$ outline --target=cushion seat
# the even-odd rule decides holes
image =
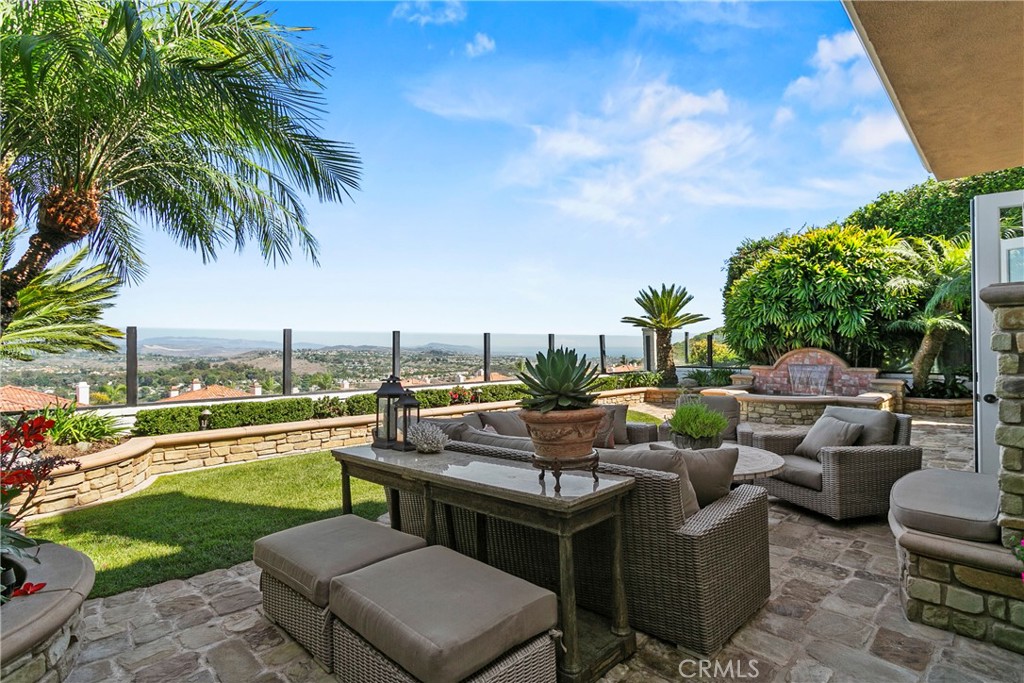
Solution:
[[[425,547],[423,538],[400,532],[354,515],[343,515],[284,530],[258,539],[254,547],[254,563],[318,607],[327,607],[331,580],[336,576],[361,569],[376,562],[403,553]]]
[[[799,486],[819,491],[823,490],[822,476],[823,468],[822,464],[816,460],[797,455],[784,455],[785,466],[782,471],[774,475],[774,478]]]
[[[419,680],[434,683],[460,681],[510,650],[554,627],[557,622],[557,598],[551,592],[441,546],[433,546],[393,557],[370,567],[336,578],[331,582],[330,609],[337,619]]]
[[[909,473],[894,483],[890,496],[890,510],[895,519],[906,527],[943,536],[982,542],[998,542],[1000,537],[1000,529],[997,523],[999,496],[997,476],[978,473],[931,469]]]

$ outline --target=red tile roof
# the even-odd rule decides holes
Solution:
[[[197,390],[181,392],[178,396],[161,398],[155,402],[205,400],[227,398],[245,397],[253,395],[246,392],[221,385],[214,384]]]
[[[71,404],[70,400],[55,395],[11,385],[0,386],[0,412],[30,410],[41,410],[53,405],[65,407]]]

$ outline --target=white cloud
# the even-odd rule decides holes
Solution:
[[[423,26],[430,24],[447,24],[460,22],[466,18],[466,8],[460,0],[446,0],[442,2],[429,2],[425,1],[405,2],[398,3],[392,13],[392,17],[400,19]]]
[[[495,51],[496,47],[495,41],[490,37],[483,33],[476,33],[472,42],[466,44],[465,49],[467,56],[471,58],[475,58]]]
[[[795,114],[792,108],[783,106],[779,106],[776,110],[771,124],[773,128],[780,128],[795,120]]]
[[[876,94],[881,90],[881,84],[856,35],[852,30],[829,37],[819,38],[816,51],[810,62],[816,71],[811,75],[799,77],[790,83],[785,92],[785,97],[808,101],[812,106],[820,108],[844,105],[858,98]]]
[[[840,152],[847,154],[863,154],[877,152],[886,148],[893,144],[909,142],[909,138],[901,121],[895,113],[872,113],[864,116],[858,120],[849,124],[844,136],[840,145]]]

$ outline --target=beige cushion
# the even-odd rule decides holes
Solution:
[[[601,406],[611,413],[614,439],[616,444],[625,444],[629,443],[629,439],[626,426],[627,422],[627,417],[628,405],[622,404],[620,405],[609,405]]]
[[[484,426],[493,426],[498,433],[505,436],[528,437],[529,435],[526,424],[519,415],[520,411],[498,411],[494,412],[483,412],[479,414]]]
[[[850,423],[863,425],[864,429],[857,441],[853,445],[857,446],[876,445],[890,445],[894,444],[894,438],[897,421],[895,414],[888,411],[836,406],[826,406],[822,416],[827,416]]]
[[[996,475],[933,469],[926,469],[907,474],[894,484],[890,494],[890,508],[894,517],[906,527],[939,535],[980,542],[999,542],[1000,528],[997,523],[999,498],[1000,493]]]
[[[723,439],[733,441],[737,440],[736,430],[740,420],[740,409],[739,402],[733,396],[723,395],[700,395],[699,401],[715,412],[719,413],[726,417],[728,421],[728,425],[722,433]]]
[[[818,453],[821,448],[829,447],[853,446],[864,430],[863,425],[855,424],[827,416],[822,416],[812,426],[802,441],[795,449],[795,454],[809,459],[818,460]]]
[[[557,600],[552,592],[441,546],[432,546],[335,579],[331,586],[330,609],[341,621],[419,680],[429,683],[451,683],[462,680],[506,652],[554,627],[557,622]]]
[[[685,458],[679,450],[651,450],[648,444],[638,444],[622,450],[598,450],[600,462],[671,473],[678,475],[684,520],[699,512],[700,508],[694,488],[690,480]]]
[[[488,446],[534,452],[534,446],[532,440],[528,437],[506,436],[485,431],[469,428],[463,433],[462,440],[468,442]]]
[[[673,446],[656,443],[650,444],[651,450],[676,451],[684,458],[690,481],[695,492],[699,506],[703,508],[729,493],[733,475],[738,459],[738,448],[728,448],[694,450],[688,449],[677,449]]]
[[[354,515],[344,515],[276,532],[255,541],[253,558],[256,565],[287,585],[319,607],[327,607],[330,581],[336,576],[354,571],[390,557],[424,547],[426,542],[421,538],[400,532]]]
[[[785,462],[783,470],[775,475],[774,478],[795,485],[822,492],[822,464],[816,460],[796,455],[782,456]]]
[[[442,430],[448,438],[455,441],[462,440],[465,432],[472,427],[460,419],[430,419],[424,418],[422,421],[436,426]]]

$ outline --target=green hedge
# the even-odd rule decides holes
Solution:
[[[314,401],[309,398],[291,398],[262,402],[223,403],[210,405],[210,429],[216,429],[309,420],[314,418]],[[135,436],[149,436],[194,431],[198,429],[200,412],[207,406],[181,406],[169,408],[142,410],[136,416],[136,422],[132,432]]]
[[[376,396],[372,393],[367,394],[359,394],[351,396],[345,400],[345,414],[350,416],[376,414]]]
[[[596,386],[596,390],[601,391],[629,388],[652,387],[656,387],[660,385],[662,377],[660,373],[656,372],[629,372],[599,378],[598,382]]]

